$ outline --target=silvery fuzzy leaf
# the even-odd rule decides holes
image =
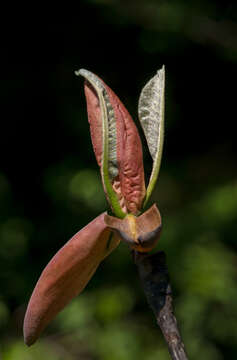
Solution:
[[[147,190],[146,198],[145,203],[146,203],[150,196],[153,190],[156,183],[159,172],[161,161],[163,144],[164,132],[164,113],[165,91],[165,70],[164,65],[151,80],[146,84],[141,93],[139,100],[138,110],[139,118],[142,127],[146,138],[149,150],[153,160],[153,166]]]

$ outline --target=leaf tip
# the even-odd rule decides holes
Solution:
[[[75,70],[74,72],[76,76],[82,76],[86,78],[90,72],[87,70],[82,68],[82,69]]]
[[[28,325],[28,323],[25,319],[24,324],[23,332],[24,338],[24,343],[29,347],[35,343],[37,338],[36,338],[34,333],[33,333],[31,328]]]

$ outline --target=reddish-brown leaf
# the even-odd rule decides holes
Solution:
[[[82,291],[94,273],[99,264],[118,244],[119,240],[114,237],[111,240],[111,233],[104,221],[105,212],[91,222],[69,240],[58,252],[51,260],[42,273],[37,283],[29,302],[24,321],[24,335],[25,343],[29,346],[34,343],[47,325],[57,314],[61,310],[77,295]]]
[[[141,142],[137,129],[130,115],[124,105],[115,94],[102,80],[98,78],[103,85],[108,95],[110,103],[114,112],[116,123],[116,159],[118,171],[118,175],[112,180],[112,185],[118,196],[122,209],[136,215],[140,212],[145,195],[145,188],[143,162],[143,158]],[[90,83],[86,80],[85,85],[85,92],[87,103],[88,119],[89,119],[92,142],[97,161],[100,167],[103,152],[102,127],[100,104],[96,91]]]

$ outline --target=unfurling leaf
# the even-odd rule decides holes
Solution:
[[[118,218],[124,218],[128,212],[137,215],[140,213],[145,195],[145,187],[144,176],[141,141],[136,127],[130,115],[120,100],[108,86],[98,77],[87,70],[81,69],[76,73],[86,78],[85,87],[85,91],[87,103],[88,117],[89,118],[92,141],[97,161],[100,167],[105,191],[114,213]]]

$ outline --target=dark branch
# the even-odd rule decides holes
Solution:
[[[169,276],[166,261],[166,256],[164,252],[159,252],[149,255],[137,252],[134,252],[134,259],[137,266],[142,284],[147,300],[155,315],[158,324],[162,332],[168,347],[169,352],[173,360],[188,360],[187,356],[186,356],[183,343],[177,326],[177,322],[173,312],[171,288],[169,281]]]

